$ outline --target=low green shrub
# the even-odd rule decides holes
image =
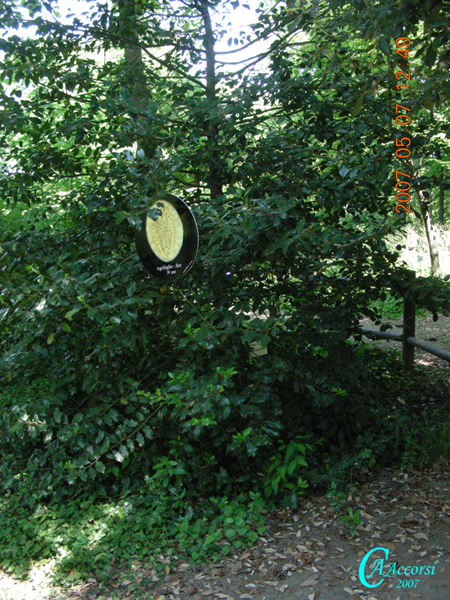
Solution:
[[[55,557],[57,565],[54,574],[57,582],[65,581],[69,572],[76,572],[77,579],[90,573],[100,574],[108,569],[110,564],[130,565],[132,561],[140,561],[160,571],[179,558],[193,562],[209,559],[216,561],[245,546],[252,545],[265,530],[266,503],[259,493],[240,494],[233,500],[223,497],[211,497],[198,504],[177,498],[169,492],[163,493],[155,487],[146,485],[129,497],[116,502],[100,502],[92,495],[82,494],[78,498],[65,503],[56,499],[47,504],[38,504],[33,511],[17,503],[13,496],[8,495],[0,501],[0,560],[2,567],[18,576],[25,576],[34,562]],[[163,554],[164,561],[157,560]]]
[[[263,486],[264,492],[267,497],[279,498],[281,494],[284,495],[284,501],[295,510],[298,506],[298,500],[303,494],[308,485],[300,473],[304,475],[307,471],[307,463],[304,457],[308,449],[311,450],[311,446],[302,444],[297,441],[291,440],[288,445],[282,444],[279,448],[280,452],[269,459],[269,465]]]

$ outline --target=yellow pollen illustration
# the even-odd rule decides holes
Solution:
[[[162,213],[155,221],[147,216],[146,225],[146,231],[148,240],[151,248],[155,255],[161,260],[165,262],[173,261],[178,254],[183,244],[183,224],[176,209],[170,203],[163,200],[159,200],[151,208],[158,208]],[[162,208],[159,204],[163,204]]]

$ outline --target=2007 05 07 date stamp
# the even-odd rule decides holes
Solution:
[[[395,197],[397,204],[395,208],[397,213],[405,212],[410,213],[411,208],[410,203],[411,195],[408,193],[411,187],[410,183],[402,178],[411,178],[411,176],[396,169],[396,182],[395,186],[397,193]],[[409,161],[411,154],[409,147],[411,143],[410,137],[405,136],[396,137],[395,143],[396,147],[395,154],[397,158]],[[408,48],[411,43],[410,39],[405,37],[400,37],[395,40],[397,48],[396,53],[400,55],[406,62],[406,66],[409,66],[408,54],[410,51]],[[395,109],[396,115],[395,121],[398,125],[402,126],[411,124],[411,118],[405,113],[410,111],[411,109],[396,103]],[[411,71],[406,72],[398,71],[395,74],[396,79],[400,81],[403,76],[409,82],[411,78]],[[397,84],[396,87],[399,92],[403,88],[409,88],[411,84]],[[403,63],[399,63],[400,68]],[[409,133],[409,128],[405,131]]]

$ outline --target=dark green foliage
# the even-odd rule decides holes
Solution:
[[[130,567],[136,560],[152,565],[159,571],[176,561],[175,553],[186,552],[185,559],[197,562],[208,556],[217,561],[246,545],[254,543],[265,530],[263,512],[265,504],[259,493],[240,494],[234,499],[212,497],[202,503],[201,508],[186,503],[181,493],[179,500],[168,492],[164,493],[148,485],[130,499],[99,504],[95,496],[89,494],[66,503],[54,502],[38,505],[32,513],[14,503],[10,496],[1,501],[0,526],[0,559],[2,567],[14,571],[16,575],[25,576],[34,562],[58,555],[59,561],[53,577],[59,583],[69,571],[76,571],[75,578],[94,572],[107,583],[114,579],[113,564]],[[163,553],[166,557],[164,563],[151,559]]]
[[[327,42],[327,54],[315,46],[321,33],[311,8],[294,25],[276,11],[261,12],[256,34],[278,25],[283,38],[272,45],[271,68],[263,75],[223,75],[218,101],[207,102],[201,72],[202,37],[195,3],[180,16],[169,15],[170,27],[154,15],[156,3],[142,3],[138,29],[145,51],[172,44],[162,67],[157,60],[142,68],[151,82],[148,97],[141,102],[125,60],[105,59],[103,64],[80,56],[80,50],[123,48],[120,7],[92,14],[92,28],[64,27],[39,20],[36,40],[4,39],[3,82],[17,86],[17,93],[1,93],[7,105],[2,118],[2,207],[31,205],[26,215],[1,231],[0,328],[0,416],[1,488],[7,515],[18,502],[19,532],[13,533],[5,523],[1,548],[14,537],[14,551],[0,556],[6,567],[19,563],[21,543],[30,557],[56,554],[55,537],[41,538],[42,506],[81,502],[89,494],[100,503],[113,498],[139,498],[142,510],[132,523],[125,513],[112,526],[114,531],[92,550],[78,525],[64,537],[64,545],[74,549],[63,565],[110,564],[112,547],[125,548],[129,542],[124,529],[132,527],[134,539],[129,555],[139,546],[154,554],[160,529],[172,521],[175,542],[190,546],[194,560],[203,557],[223,539],[222,555],[256,539],[261,527],[262,496],[295,508],[306,487],[321,488],[415,453],[412,416],[426,395],[413,374],[409,384],[398,361],[368,350],[361,342],[357,327],[362,316],[377,318],[387,289],[396,300],[406,295],[431,312],[447,314],[450,298],[447,282],[412,278],[384,242],[387,236],[404,228],[404,220],[393,212],[392,175],[396,168],[388,108],[390,82],[383,84],[388,42],[365,48],[339,18],[323,17],[337,36]],[[154,194],[166,189],[188,200],[198,221],[201,241],[199,258],[188,276],[169,286],[145,274],[134,251],[134,230]],[[301,24],[313,37],[302,53],[287,43],[290,34]],[[208,170],[215,159],[224,194],[207,194]],[[252,342],[269,350],[264,358],[250,355]],[[255,525],[249,525],[243,502],[250,503]],[[359,84],[377,79],[380,91]],[[2,25],[11,24],[12,6]],[[28,525],[24,514],[37,510]],[[417,113],[417,127],[427,124]],[[192,77],[192,62],[200,70]]]

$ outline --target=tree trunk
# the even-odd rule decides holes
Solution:
[[[423,193],[420,189],[419,194],[421,196],[420,203],[420,211],[422,216],[429,249],[431,264],[432,275],[436,277],[440,277],[441,273],[437,238],[438,234],[433,224],[429,203],[423,196]]]
[[[432,216],[429,203],[422,188],[418,171],[411,160],[410,164],[414,170],[415,179],[418,183],[418,190],[419,206],[424,226],[427,239],[430,257],[432,275],[439,278],[441,274],[438,244],[438,233],[433,224]]]
[[[127,67],[127,75],[132,81],[132,105],[130,108],[130,113],[136,112],[139,125],[137,133],[137,141],[138,149],[142,149],[147,157],[150,157],[154,151],[147,130],[147,120],[145,116],[145,112],[148,107],[149,101],[149,94],[142,53],[139,43],[139,36],[137,28],[137,13],[135,0],[123,0],[121,7],[121,35],[124,40],[124,53],[125,63]]]
[[[444,170],[442,166],[441,169],[440,179],[439,198],[439,222],[442,227],[444,224]]]
[[[218,135],[216,91],[215,54],[214,48],[215,40],[208,8],[208,2],[205,0],[201,0],[198,8],[202,17],[205,31],[204,40],[204,45],[206,52],[206,56],[207,72],[206,76],[207,92],[207,98],[209,102],[209,113],[207,127],[208,144],[210,153],[209,163],[208,186],[210,190],[211,199],[215,199],[223,193],[222,179],[220,169],[219,149],[217,146]]]

